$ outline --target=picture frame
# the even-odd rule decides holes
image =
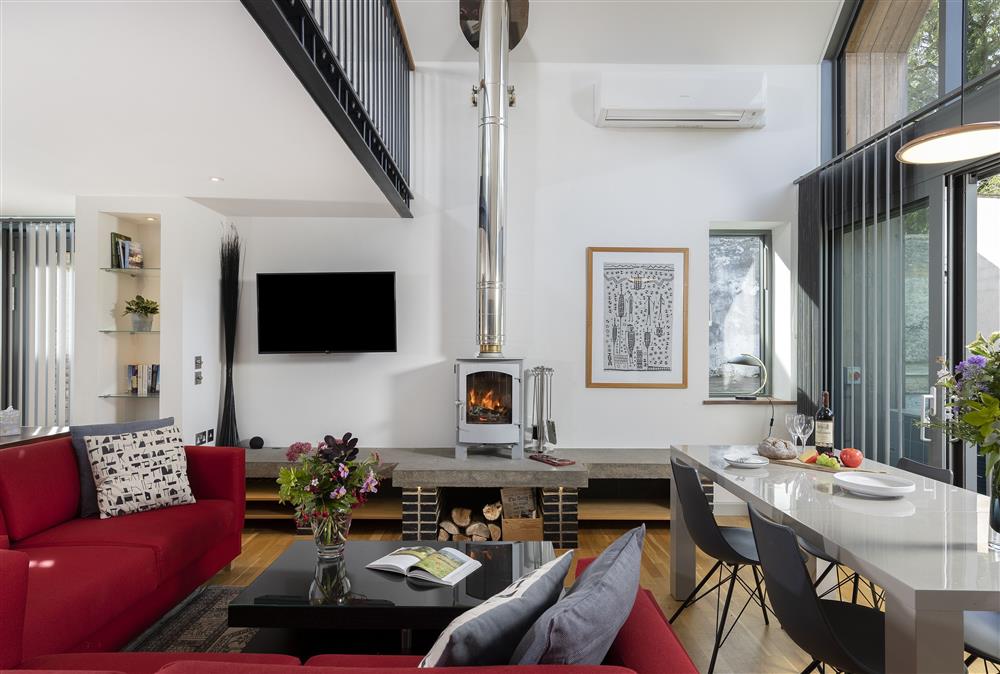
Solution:
[[[649,247],[587,247],[586,387],[594,388],[687,388],[688,282],[689,248]]]

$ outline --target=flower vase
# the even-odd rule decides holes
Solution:
[[[309,590],[309,597],[311,605],[334,605],[346,603],[350,596],[351,584],[347,574],[347,564],[343,557],[330,560],[318,560],[315,570],[314,577]]]
[[[988,476],[987,487],[989,498],[988,527],[988,545],[989,549],[996,552],[1000,552],[1000,461],[997,461],[992,468],[992,474]]]
[[[344,549],[351,523],[352,515],[351,510],[334,510],[324,513],[319,513],[310,521],[319,560],[336,560],[342,558]]]

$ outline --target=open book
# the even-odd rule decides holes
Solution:
[[[367,568],[403,574],[412,579],[440,585],[454,586],[481,566],[480,562],[453,548],[445,548],[438,550],[425,546],[400,548],[387,555],[368,564]]]

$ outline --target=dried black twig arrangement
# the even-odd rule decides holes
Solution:
[[[225,353],[225,384],[216,437],[216,444],[220,446],[238,446],[239,439],[235,409],[233,370],[240,292],[242,244],[237,229],[233,224],[229,224],[222,237],[220,252],[221,290],[221,314],[223,326]]]

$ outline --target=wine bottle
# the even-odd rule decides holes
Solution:
[[[819,453],[832,454],[834,447],[834,414],[830,406],[830,397],[828,391],[822,391],[822,403],[816,413],[815,420],[815,436],[816,448]]]

